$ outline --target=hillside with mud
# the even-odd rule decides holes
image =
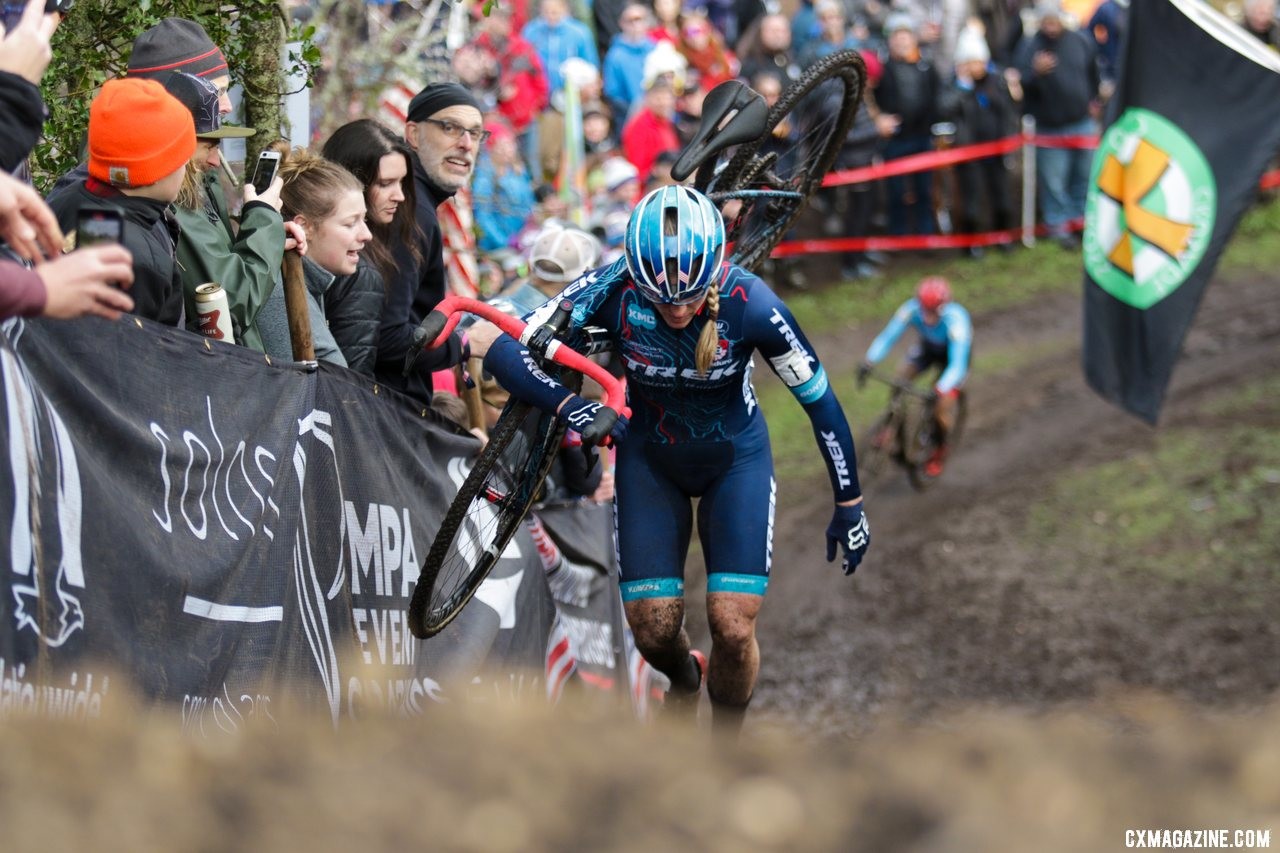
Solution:
[[[851,580],[826,563],[822,533],[831,511],[826,481],[781,480],[772,582],[759,627],[764,665],[742,742],[731,750],[701,729],[635,721],[618,709],[580,706],[570,696],[556,709],[495,703],[442,706],[417,720],[367,719],[334,729],[326,716],[294,715],[287,726],[251,725],[232,736],[190,738],[157,712],[135,707],[86,725],[9,717],[0,728],[0,821],[6,850],[463,850],[490,853],[548,850],[1122,850],[1128,830],[1227,830],[1240,844],[1280,841],[1280,627],[1280,531],[1271,517],[1280,497],[1280,290],[1266,277],[1233,276],[1211,286],[1177,371],[1161,427],[1154,431],[1099,400],[1083,383],[1079,363],[1079,299],[1070,294],[976,317],[978,346],[966,439],[935,488],[919,495],[898,475],[867,496],[873,536],[871,555]],[[813,337],[832,375],[848,376],[875,329],[862,327]]]

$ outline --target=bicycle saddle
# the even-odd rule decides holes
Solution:
[[[765,132],[769,110],[762,96],[740,81],[730,80],[717,85],[704,99],[701,121],[697,133],[685,148],[670,171],[676,181],[683,181],[707,158],[730,146],[755,140]]]

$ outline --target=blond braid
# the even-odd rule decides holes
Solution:
[[[695,364],[697,371],[700,376],[706,375],[717,353],[719,342],[717,324],[720,294],[718,282],[714,282],[708,289],[706,300],[706,306],[708,314],[708,321],[701,331],[695,352]]]

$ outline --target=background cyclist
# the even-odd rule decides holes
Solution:
[[[968,311],[952,300],[950,285],[944,277],[932,276],[921,279],[914,297],[904,302],[870,346],[858,371],[859,384],[863,382],[873,366],[882,360],[908,327],[915,327],[920,339],[909,351],[898,372],[899,378],[909,381],[936,364],[941,371],[934,387],[936,395],[935,418],[938,429],[938,445],[924,465],[924,474],[933,477],[940,476],[948,450],[947,439],[954,424],[959,390],[968,372],[972,337],[972,328]]]
[[[846,575],[853,572],[870,542],[849,426],[817,356],[783,303],[754,274],[724,262],[725,232],[719,212],[705,196],[682,185],[655,189],[640,201],[627,226],[624,257],[583,277],[527,319],[540,323],[562,298],[573,302],[572,326],[593,325],[606,328],[625,367],[632,417],[629,436],[618,447],[615,517],[626,615],[642,655],[673,682],[667,703],[694,712],[704,676],[716,731],[738,732],[755,685],[760,659],[754,628],[769,578],[775,489],[767,429],[751,383],[752,355],[758,349],[808,413],[834,489],[835,507],[828,531],[828,561],[842,545]],[[581,430],[593,420],[601,405],[572,394],[538,370],[519,343],[503,335],[491,348],[485,366],[515,394]],[[712,636],[711,660],[692,650],[684,626],[684,564],[693,528],[693,497],[699,497],[697,523],[707,568],[707,614]]]

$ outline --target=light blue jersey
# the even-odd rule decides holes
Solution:
[[[866,361],[872,364],[882,361],[908,327],[913,327],[918,333],[926,354],[945,357],[945,367],[935,386],[939,392],[944,393],[959,387],[967,376],[972,338],[972,326],[968,312],[960,305],[951,301],[941,307],[937,324],[927,324],[918,300],[913,297],[902,304],[886,326],[871,344],[866,353]]]

